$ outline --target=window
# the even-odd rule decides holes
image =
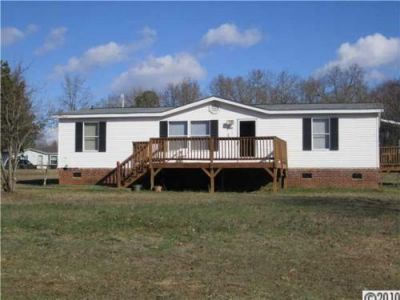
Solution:
[[[192,121],[191,124],[191,136],[209,136],[210,134],[210,122],[208,121]]]
[[[312,177],[312,173],[302,173],[302,178],[305,179],[311,179]]]
[[[329,122],[329,118],[322,118],[324,119],[318,118],[320,119],[313,119],[312,130],[312,135],[313,149],[329,149],[330,147],[330,133]]]
[[[38,155],[38,160],[37,165],[39,166],[43,166],[43,155]]]
[[[181,121],[177,122],[169,122],[169,136],[174,137],[178,137],[187,136],[187,122],[185,121]]]
[[[85,123],[84,126],[84,147],[85,151],[98,151],[99,149],[99,128],[98,123]]]
[[[175,122],[169,122],[169,132],[168,136],[171,137],[186,137],[188,134],[188,123],[185,121],[177,121]],[[176,151],[183,148],[188,148],[188,144],[186,140],[174,140],[169,142],[169,149],[173,151]]]
[[[50,157],[50,164],[53,165],[57,165],[57,157],[58,156],[52,155]]]
[[[192,121],[191,124],[191,129],[190,133],[192,137],[206,137],[210,136],[210,121]],[[193,150],[208,150],[209,148],[209,141],[204,139],[200,139],[198,140],[192,140],[191,142],[191,146]]]

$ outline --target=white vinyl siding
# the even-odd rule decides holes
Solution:
[[[190,134],[190,123],[194,121],[219,120],[219,137],[238,137],[238,120],[245,119],[256,120],[256,130],[257,136],[277,136],[287,142],[288,151],[289,169],[294,168],[379,168],[379,141],[378,137],[379,121],[377,113],[365,114],[343,114],[337,113],[329,116],[339,119],[339,151],[302,151],[302,121],[304,117],[315,118],[325,118],[325,114],[272,115],[265,115],[230,105],[221,103],[217,114],[209,112],[208,105],[198,106],[166,117],[126,118],[107,118],[91,119],[95,122],[107,120],[107,153],[94,151],[82,152],[75,152],[75,122],[80,119],[62,119],[59,123],[59,168],[67,167],[72,168],[115,168],[117,161],[124,161],[132,152],[132,141],[145,141],[159,136],[159,125],[160,121],[189,123],[185,133]],[[225,126],[231,119],[233,122],[232,126]],[[82,118],[82,122],[88,121]]]

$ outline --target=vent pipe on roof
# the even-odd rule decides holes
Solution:
[[[125,106],[125,96],[123,93],[120,95],[121,103],[121,107],[124,108]]]

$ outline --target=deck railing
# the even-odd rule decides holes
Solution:
[[[381,147],[380,150],[380,162],[381,168],[399,168],[400,170],[400,147],[396,146],[387,146],[385,147]]]
[[[250,161],[273,162],[282,165],[287,164],[287,155],[286,142],[276,137],[220,137],[216,138],[210,137],[170,137],[166,138],[150,138],[150,148],[153,154],[151,158],[152,162],[167,162],[174,161],[178,162],[183,161],[207,161],[211,162],[220,161]]]
[[[118,186],[126,186],[130,184],[132,180],[144,174],[148,167],[152,167],[153,164],[194,162],[198,161],[211,163],[216,162],[234,162],[241,163],[239,161],[268,163],[272,164],[274,168],[287,168],[287,147],[285,141],[277,137],[220,137],[216,138],[210,137],[171,137],[167,138],[152,138],[148,141],[140,142],[133,142],[133,153],[122,162],[118,162],[115,168],[100,181],[104,184]]]

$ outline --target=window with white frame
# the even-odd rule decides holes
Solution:
[[[313,149],[329,149],[330,147],[330,133],[329,118],[314,118],[312,122],[312,137]]]
[[[99,124],[97,123],[85,123],[84,126],[84,147],[85,151],[98,151],[99,149]]]
[[[210,122],[208,121],[192,121],[191,124],[191,136],[197,136],[202,137],[211,135],[210,134]]]

